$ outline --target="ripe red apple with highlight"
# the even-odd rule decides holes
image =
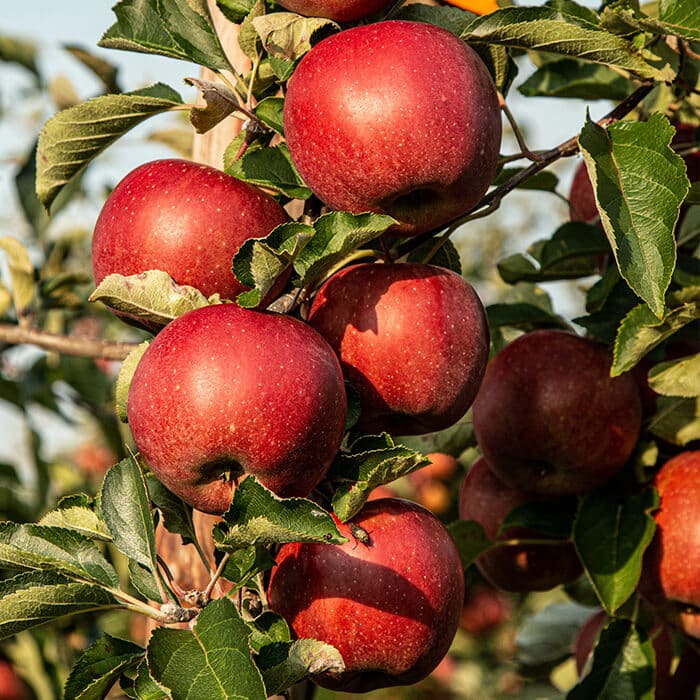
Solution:
[[[331,277],[319,290],[310,310],[308,322],[326,338],[339,356],[344,374],[360,395],[361,415],[357,427],[368,432],[386,431],[400,435],[427,433],[448,427],[464,415],[476,395],[488,359],[489,335],[483,306],[475,291],[462,277],[444,268],[414,263],[379,264],[365,263],[346,268]]]
[[[417,504],[399,499],[381,499],[369,502],[348,524],[339,523],[340,532],[350,540],[342,545],[296,543],[284,545],[277,556],[277,565],[272,571],[268,594],[271,608],[285,617],[297,636],[319,639],[337,647],[345,662],[345,672],[324,674],[313,679],[324,687],[353,692],[366,692],[386,686],[413,684],[424,678],[436,667],[447,652],[458,627],[464,594],[464,580],[459,554],[447,530],[435,516]],[[350,524],[361,527],[367,535],[367,542],[355,539]]]
[[[476,561],[477,567],[486,580],[499,589],[514,592],[548,590],[558,585],[572,581],[581,576],[582,568],[572,543],[567,540],[552,540],[550,544],[499,544],[480,555]],[[485,459],[480,458],[472,466],[461,485],[459,497],[459,517],[463,520],[473,520],[480,523],[491,541],[525,539],[547,540],[548,536],[527,527],[510,527],[503,533],[499,533],[502,524],[508,514],[517,506],[538,500],[533,496],[506,486],[491,470]],[[575,509],[575,503],[571,502],[572,514]]]
[[[284,126],[291,157],[307,185],[329,208],[357,213],[371,211],[392,216],[400,223],[391,232],[409,236],[440,227],[470,210],[480,200],[495,176],[501,138],[501,119],[498,98],[491,77],[476,52],[450,32],[431,24],[396,20],[372,23],[352,28],[323,39],[304,56],[289,81],[285,103]]]
[[[641,401],[635,380],[630,373],[610,378],[611,358],[607,348],[592,340],[561,330],[540,330],[524,334],[501,350],[490,362],[473,407],[474,430],[479,445],[493,472],[512,488],[544,495],[580,494],[603,485],[622,468],[634,450],[641,428]]]
[[[165,270],[178,284],[194,286],[207,296],[217,293],[232,300],[245,289],[234,276],[231,267],[233,256],[247,239],[266,236],[276,226],[288,220],[287,214],[278,202],[260,190],[209,166],[179,159],[163,159],[143,164],[132,171],[117,184],[105,203],[96,222],[92,245],[92,262],[95,281],[97,285],[109,274],[133,275],[153,269]]]
[[[680,453],[666,462],[656,474],[653,483],[660,495],[660,507],[654,515],[657,527],[653,541],[645,553],[639,590],[663,618],[690,636],[700,640],[700,450]]]
[[[344,433],[346,406],[344,383],[337,358],[323,338],[305,323],[288,316],[243,309],[232,303],[193,310],[168,324],[151,343],[136,368],[128,395],[128,420],[137,448],[160,481],[189,504],[207,513],[220,514],[228,508],[237,477],[251,473],[280,496],[305,496],[320,482],[336,453]]]
[[[329,18],[341,22],[352,22],[376,14],[382,10],[391,6],[396,0],[280,0],[279,4],[289,10],[305,16]]]

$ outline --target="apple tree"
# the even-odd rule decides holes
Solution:
[[[566,0],[534,5],[464,1],[119,0],[99,46],[164,56],[193,64],[181,77],[197,95],[191,103],[167,83],[124,91],[111,64],[86,50],[70,49],[102,82],[101,95],[57,104],[15,180],[29,233],[0,237],[7,272],[0,290],[0,399],[28,415],[32,405],[73,420],[77,409],[90,413],[100,440],[61,471],[46,462],[36,429],[29,487],[10,463],[0,468],[0,633],[13,659],[35,659],[21,670],[35,697],[227,698],[308,697],[316,691],[374,692],[409,685],[468,697],[469,642],[509,617],[516,637],[506,656],[516,669],[480,686],[481,697],[694,698],[700,685],[700,136],[700,10],[695,0],[606,1],[597,9]],[[47,226],[72,202],[86,197],[85,175],[102,153],[137,126],[166,114],[187,115],[187,145],[177,156],[142,163],[112,187],[87,238],[50,237]],[[525,190],[536,208],[564,199],[569,208],[555,229],[478,269],[465,267],[464,231],[496,235],[496,218]],[[609,110],[543,151],[529,148],[513,97],[548,98],[552,123],[565,100],[609,101]],[[41,78],[28,46],[0,37],[0,56]],[[557,312],[550,283],[570,283],[581,308],[573,318]],[[579,157],[570,190],[558,182],[559,165]]]

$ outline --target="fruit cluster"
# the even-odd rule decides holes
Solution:
[[[194,287],[208,297],[208,304],[180,315],[161,329],[130,312],[119,311],[122,319],[156,332],[131,377],[126,414],[139,456],[162,483],[193,508],[212,515],[225,514],[240,483],[250,474],[280,498],[309,497],[323,503],[330,466],[357,435],[418,435],[450,428],[470,410],[481,457],[469,470],[459,494],[459,518],[478,522],[494,545],[476,560],[482,575],[494,586],[507,591],[545,590],[580,577],[582,564],[570,539],[548,538],[529,526],[506,521],[523,504],[575,514],[577,498],[617,479],[638,445],[643,415],[639,387],[631,373],[612,378],[608,349],[571,331],[543,330],[524,333],[489,360],[489,328],[480,298],[460,274],[437,264],[388,255],[390,246],[442,228],[474,208],[495,178],[501,135],[500,101],[480,56],[452,34],[431,24],[387,20],[346,29],[319,42],[303,57],[286,86],[284,132],[289,154],[304,181],[327,210],[386,215],[394,220],[384,234],[383,256],[368,248],[359,252],[371,262],[346,259],[308,291],[307,304],[287,314],[265,308],[291,286],[289,273],[281,274],[255,309],[234,303],[246,287],[231,271],[231,260],[243,245],[290,223],[288,214],[273,196],[213,168],[181,160],[161,160],[137,167],[115,187],[98,218],[93,239],[93,272],[98,285],[114,274],[128,278],[161,269],[177,284]],[[362,692],[389,685],[413,683],[427,676],[447,653],[460,621],[465,595],[462,562],[449,532],[437,517],[419,505],[393,497],[370,501],[345,522],[334,516],[345,544],[287,543],[277,550],[267,593],[271,609],[283,615],[298,637],[323,640],[341,651],[346,670],[321,674],[314,679],[326,687]],[[683,503],[675,473],[685,469],[684,481],[700,494],[698,453],[688,453],[667,464],[656,477],[661,499],[658,536],[646,559],[643,593],[667,619],[697,638],[700,602],[696,556],[685,569],[667,562],[683,544]],[[348,22],[377,11],[388,2],[300,3],[289,0],[283,6]],[[430,128],[415,129],[415,119]]]

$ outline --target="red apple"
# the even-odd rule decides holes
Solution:
[[[338,355],[346,377],[360,394],[361,415],[358,428],[376,433],[383,430],[400,435],[427,433],[448,427],[464,415],[478,390],[488,356],[489,334],[483,307],[473,288],[456,273],[435,266],[412,263],[382,264],[365,263],[345,268],[328,280],[318,291],[307,320],[327,339]]]
[[[352,22],[376,14],[382,10],[391,6],[396,0],[280,0],[278,4],[289,10],[305,16],[318,17],[324,17],[341,22]]]
[[[558,585],[572,581],[581,576],[582,568],[572,543],[567,540],[552,540],[551,544],[498,544],[479,556],[476,561],[477,568],[491,584],[502,590],[517,592],[548,590]],[[461,486],[459,497],[459,517],[463,520],[473,520],[480,523],[491,541],[525,539],[550,539],[545,535],[527,527],[512,527],[499,535],[499,530],[506,517],[515,507],[537,500],[532,496],[506,486],[491,470],[485,459],[481,458],[476,461],[467,474]],[[572,512],[576,506],[572,502]]]
[[[464,604],[460,619],[460,627],[469,634],[478,637],[486,635],[512,618],[512,607],[509,598],[503,593],[488,585],[477,584],[466,591]]]
[[[344,431],[346,408],[344,384],[337,358],[322,337],[306,324],[288,316],[243,309],[232,303],[195,309],[173,321],[154,339],[137,365],[128,395],[128,420],[135,443],[148,465],[167,487],[197,509],[216,515],[228,509],[236,479],[244,473],[256,475],[262,483],[281,496],[306,496],[324,476],[339,447]]]
[[[569,195],[570,220],[575,221],[582,221],[588,223],[599,223],[599,213],[596,202],[594,191],[587,170],[585,162],[581,161],[576,168]]]
[[[622,468],[634,450],[641,428],[641,402],[635,380],[629,373],[610,378],[611,358],[607,348],[591,340],[560,330],[541,330],[524,334],[500,351],[490,363],[473,407],[473,422],[477,441],[491,468],[507,485],[520,490],[547,495],[579,494],[601,486]]]
[[[700,450],[680,453],[665,463],[657,473],[653,482],[660,495],[660,506],[654,516],[657,528],[653,541],[645,553],[640,590],[662,617],[688,635],[700,640]]]
[[[184,160],[169,159],[150,162],[136,168],[117,184],[105,203],[96,222],[92,246],[92,262],[95,281],[97,285],[109,274],[116,273],[127,276],[153,269],[165,270],[178,284],[194,286],[208,296],[217,293],[232,300],[245,289],[234,276],[231,267],[233,256],[246,239],[266,236],[272,229],[289,218],[278,202],[260,190],[211,167]]]
[[[449,533],[436,517],[417,504],[399,499],[380,499],[366,504],[350,523],[339,523],[341,533],[350,540],[342,545],[292,543],[282,547],[277,557],[277,565],[272,571],[268,595],[271,608],[285,617],[299,638],[310,637],[327,642],[339,650],[345,662],[345,672],[323,675],[314,679],[324,687],[354,692],[366,692],[382,687],[415,683],[428,675],[446,654],[458,627],[464,593],[464,579],[459,555]],[[357,525],[367,534],[367,541],[357,540],[352,531]]]
[[[307,185],[329,208],[356,212],[370,211],[391,215],[400,222],[393,232],[409,236],[442,226],[476,206],[495,176],[501,138],[501,121],[498,98],[491,77],[476,53],[452,33],[431,24],[403,21],[383,21],[351,28],[322,40],[304,56],[289,81],[284,110],[284,129],[291,156]]]
[[[0,700],[29,700],[32,696],[27,686],[17,673],[11,662],[5,659],[0,659]]]

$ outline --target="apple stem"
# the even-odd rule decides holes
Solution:
[[[226,552],[222,558],[216,570],[212,575],[210,580],[206,588],[203,592],[203,598],[206,604],[210,599],[214,588],[221,576],[231,556],[230,552]]]
[[[501,162],[508,160],[518,160],[524,157],[534,162],[539,162],[544,156],[545,152],[537,152],[531,151],[527,145],[523,134],[515,118],[504,99],[503,95],[499,91],[498,95],[499,103],[501,109],[505,115],[513,131],[514,135],[521,150],[521,152],[500,161]]]

